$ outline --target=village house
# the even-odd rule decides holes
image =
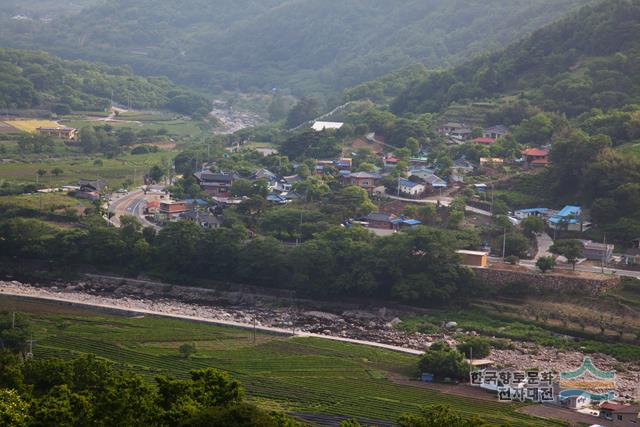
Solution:
[[[78,189],[75,193],[76,197],[93,201],[96,201],[100,199],[101,194],[105,192],[108,188],[108,183],[103,180],[80,180],[78,183]]]
[[[251,175],[250,179],[253,180],[263,180],[267,181],[270,187],[275,184],[278,180],[278,178],[275,174],[270,171],[266,169],[259,169]]]
[[[509,132],[509,131],[505,126],[501,125],[497,125],[484,129],[483,132],[482,137],[485,138],[490,138],[496,140],[499,138],[506,136]]]
[[[532,216],[539,217],[546,217],[550,210],[547,208],[531,208],[527,209],[523,209],[514,211],[514,217],[517,219],[522,220]]]
[[[357,186],[366,190],[369,194],[373,194],[374,189],[378,186],[378,181],[382,178],[380,174],[375,173],[363,172],[356,172],[345,176],[344,181],[348,184]]]
[[[474,165],[463,156],[463,157],[454,160],[453,165],[451,169],[459,175],[463,175],[472,172],[474,169]]]
[[[420,170],[416,170],[410,171],[410,179],[413,178],[425,184],[425,193],[433,193],[438,191],[440,192],[448,187],[447,182],[441,178],[435,175],[432,170],[428,169],[424,169]]]
[[[202,171],[193,174],[203,191],[213,197],[226,198],[230,197],[230,189],[232,185],[239,177],[234,173],[221,172],[217,173],[206,171]]]
[[[627,405],[605,402],[600,407],[600,418],[610,421],[612,426],[631,427],[637,427],[640,423],[640,405]]]
[[[160,205],[160,201],[158,200],[152,200],[147,202],[146,202],[145,206],[143,210],[144,214],[147,215],[154,215],[159,213]]]
[[[426,190],[426,186],[424,184],[416,182],[406,179],[400,178],[398,181],[399,192],[404,195],[408,196],[412,198],[418,198],[424,194]]]
[[[221,227],[223,222],[223,217],[214,215],[210,212],[201,212],[195,209],[179,214],[179,219],[183,221],[193,222],[199,226],[204,229],[216,229]]]
[[[560,211],[549,218],[548,223],[549,227],[552,229],[572,231],[577,231],[581,232],[590,227],[590,224],[583,221],[581,207],[568,205]]]
[[[39,127],[36,129],[39,134],[59,138],[66,140],[77,140],[78,136],[77,129],[71,127],[63,126],[58,127]]]
[[[452,143],[457,143],[471,139],[473,131],[463,123],[450,122],[443,125],[437,127],[436,130],[440,135],[447,136],[453,139]]]
[[[396,231],[402,229],[400,228],[413,227],[422,224],[420,221],[414,219],[408,218],[403,215],[399,217],[393,214],[389,214],[380,212],[372,212],[362,219],[368,228],[383,230],[392,230]]]
[[[522,152],[524,163],[525,169],[540,167],[545,167],[550,164],[549,157],[549,151],[541,149],[533,148],[529,148]]]

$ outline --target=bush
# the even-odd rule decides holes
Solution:
[[[517,256],[513,255],[511,255],[507,257],[506,256],[505,261],[508,263],[512,265],[518,265],[520,261],[520,260]]]
[[[456,347],[461,352],[469,359],[473,358],[477,359],[481,359],[489,356],[491,350],[491,346],[489,340],[485,338],[481,337],[471,337],[466,339]]]
[[[452,348],[445,342],[435,342],[425,352],[419,362],[419,368],[421,372],[433,374],[436,378],[443,379],[447,378],[459,380],[465,379],[469,371],[469,365],[464,360],[463,354],[456,349]]]

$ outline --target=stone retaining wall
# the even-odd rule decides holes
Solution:
[[[543,274],[539,273],[496,269],[494,268],[472,268],[478,278],[487,285],[498,290],[508,285],[521,284],[543,292],[558,292],[594,296],[602,295],[619,284],[619,277],[590,278],[557,273],[551,273]]]

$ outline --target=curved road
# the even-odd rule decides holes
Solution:
[[[158,195],[157,193],[151,193],[145,194],[140,188],[127,194],[121,195],[114,192],[115,199],[112,199],[109,205],[109,212],[114,214],[110,221],[115,227],[121,227],[120,218],[125,215],[136,217],[144,227],[152,227],[158,230],[162,227],[148,221],[144,215],[144,208],[145,202],[157,199]]]

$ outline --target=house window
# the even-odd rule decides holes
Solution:
[[[218,191],[218,193],[227,193],[227,188],[219,188]]]
[[[623,416],[621,415],[617,415],[617,419],[620,421],[624,420],[623,419]]]
[[[363,181],[362,184],[363,186],[367,186],[369,185],[369,181]]]

